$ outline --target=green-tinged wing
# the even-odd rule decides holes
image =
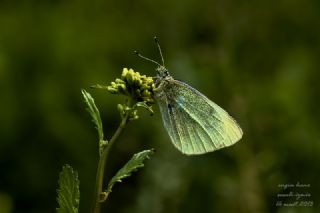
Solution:
[[[214,151],[231,145],[240,140],[243,134],[241,129],[234,119],[224,110],[216,104],[211,101],[197,90],[180,81],[173,80],[166,86],[164,95],[157,99],[158,105],[159,105],[165,127],[174,145],[184,154],[191,155],[201,154]]]

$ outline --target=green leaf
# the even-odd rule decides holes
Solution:
[[[152,116],[154,113],[151,106],[147,105],[146,102],[137,102],[135,105],[135,107],[141,107],[147,109],[151,114]]]
[[[109,193],[112,191],[112,188],[116,182],[122,182],[122,179],[129,177],[133,171],[135,171],[139,168],[143,167],[144,166],[144,162],[145,160],[150,158],[150,155],[154,153],[154,150],[152,149],[150,150],[145,150],[135,154],[133,156],[116,174],[110,181],[108,185],[107,190],[106,192]]]
[[[108,89],[108,86],[98,84],[90,86],[90,88],[95,89]]]
[[[95,125],[97,130],[98,130],[100,144],[104,139],[102,123],[99,111],[94,102],[94,100],[90,94],[84,90],[82,90],[82,92],[85,102],[86,103],[88,108],[87,109],[90,114]]]
[[[72,169],[73,168],[69,165],[65,165],[62,170],[59,176],[59,189],[57,190],[58,194],[57,203],[58,201],[59,206],[56,210],[57,213],[78,213],[80,197],[79,186],[78,173]]]

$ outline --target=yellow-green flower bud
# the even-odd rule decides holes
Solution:
[[[108,86],[107,89],[110,93],[114,94],[118,93],[118,89],[111,86]]]
[[[132,85],[134,80],[133,81],[134,77],[130,71],[130,69],[128,73],[126,76],[126,81],[130,84],[128,85]]]
[[[127,68],[123,68],[122,75],[121,74],[121,79],[124,80],[126,79],[126,76],[128,72],[128,69]]]
[[[111,82],[111,86],[114,88],[117,88],[117,86],[115,82]]]
[[[124,110],[123,109],[123,105],[119,104],[117,106],[118,111],[122,114]]]
[[[147,90],[143,90],[141,94],[143,97],[146,97],[151,95],[151,93]]]
[[[115,83],[120,84],[124,84],[125,82],[121,79],[117,78],[115,81]]]
[[[127,94],[127,89],[125,84],[119,84],[118,87],[119,91],[123,94]]]

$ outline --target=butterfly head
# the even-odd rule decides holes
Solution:
[[[157,74],[157,78],[165,78],[169,76],[170,76],[169,72],[166,67],[165,67],[161,65],[157,67],[156,70]]]

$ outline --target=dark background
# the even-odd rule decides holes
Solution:
[[[244,136],[240,142],[229,148],[205,155],[190,157],[180,154],[172,145],[163,127],[158,108],[153,118],[145,111],[140,112],[141,119],[131,123],[113,149],[107,170],[106,178],[110,178],[135,152],[154,147],[157,152],[142,170],[115,187],[105,207],[104,212],[170,213],[183,212],[253,212],[320,212],[320,154],[319,72],[320,64],[320,2],[316,0],[248,1],[223,0],[185,1],[108,1],[52,1],[7,1],[0,2],[0,213],[17,212],[55,212],[58,174],[64,164],[68,163],[79,172],[81,193],[80,212],[88,212],[92,200],[98,156],[97,135],[82,98],[80,88],[87,89],[94,97],[102,115],[105,131],[108,138],[113,134],[120,120],[116,107],[117,103],[123,103],[124,98],[108,94],[104,91],[90,90],[89,86],[98,83],[106,84],[120,76],[123,67],[129,67],[149,76],[155,76],[155,66],[136,57],[132,52],[137,49],[146,56],[160,61],[152,36],[157,35],[161,43],[167,68],[175,78],[186,82],[199,90],[232,114],[243,128]],[[313,201],[312,207],[277,207],[275,202],[283,200],[289,204],[296,199],[279,199],[278,194],[291,192],[312,195],[299,201]],[[310,187],[283,189],[280,184],[310,184]]]

